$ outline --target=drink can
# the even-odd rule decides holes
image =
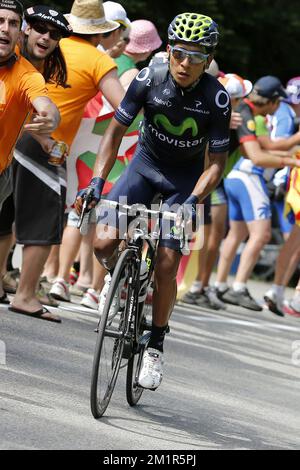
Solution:
[[[68,145],[65,143],[61,141],[56,141],[50,153],[49,160],[48,158],[48,163],[53,166],[60,166],[63,164],[68,153]]]

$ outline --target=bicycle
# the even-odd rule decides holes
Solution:
[[[144,351],[150,336],[151,325],[147,321],[145,302],[146,297],[151,281],[155,265],[156,254],[162,219],[176,220],[176,213],[150,210],[137,205],[129,206],[106,200],[100,204],[123,211],[129,216],[136,215],[147,220],[149,216],[157,218],[154,228],[149,234],[142,229],[135,227],[128,236],[125,242],[125,247],[119,256],[113,275],[103,311],[100,318],[97,331],[98,335],[94,353],[90,397],[91,412],[95,418],[100,418],[107,409],[115,387],[120,368],[127,366],[126,385],[126,396],[129,406],[135,406],[140,399],[144,389],[137,384]],[[145,279],[140,280],[141,264],[147,262],[147,274]],[[181,240],[185,240],[183,225]],[[146,243],[146,254],[143,260],[144,247]]]

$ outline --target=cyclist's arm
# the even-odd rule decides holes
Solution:
[[[122,139],[127,129],[133,122],[135,118],[144,104],[147,91],[147,81],[139,79],[139,80],[134,79],[126,93],[116,112],[116,113],[105,133],[100,146],[94,168],[94,177],[99,177],[106,179],[115,162]],[[144,73],[142,69],[139,75]]]
[[[210,151],[208,155],[209,161],[209,165],[199,179],[192,193],[194,195],[198,197],[199,202],[202,202],[216,187],[219,183],[222,177],[225,167],[228,155],[228,152],[216,153],[210,153]]]
[[[283,157],[279,155],[277,156],[268,152],[264,151],[258,141],[259,140],[249,140],[244,142],[243,143],[243,155],[251,159],[254,165],[266,168],[282,168],[285,166],[295,166],[300,167],[300,162],[290,157]]]

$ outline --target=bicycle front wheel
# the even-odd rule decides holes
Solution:
[[[99,328],[98,336],[95,349],[92,376],[90,398],[91,410],[94,417],[99,418],[103,415],[110,401],[117,379],[121,363],[124,346],[127,337],[130,293],[128,291],[131,287],[129,280],[133,264],[130,261],[133,255],[132,250],[125,250],[121,255],[118,261],[114,272],[104,308],[101,317]]]

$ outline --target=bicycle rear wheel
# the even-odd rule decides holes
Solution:
[[[131,284],[128,279],[132,274],[133,264],[129,261],[132,257],[132,250],[128,249],[121,254],[115,269],[100,322],[98,336],[95,349],[93,365],[90,398],[91,410],[94,417],[99,418],[103,415],[110,401],[117,379],[121,363],[125,341],[128,340],[128,321],[130,302],[130,296]]]

